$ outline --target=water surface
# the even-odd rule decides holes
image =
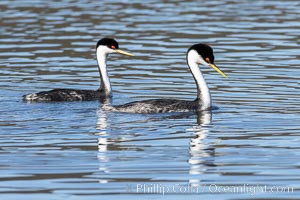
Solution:
[[[299,198],[300,178],[300,141],[299,136],[300,124],[300,87],[299,83],[300,71],[299,51],[300,31],[300,2],[295,0],[279,1],[243,1],[233,0],[188,2],[179,0],[169,1],[91,1],[87,0],[65,1],[4,1],[0,1],[0,64],[0,195],[2,199],[134,199],[293,199]],[[99,87],[99,78],[95,56],[95,44],[101,37],[113,37],[117,39],[121,48],[134,53],[135,58],[112,54],[109,58],[109,69],[114,95],[112,104],[120,104],[132,101],[162,97],[194,100],[196,93],[195,85],[186,65],[185,56],[186,50],[193,44],[201,42],[212,45],[215,52],[215,62],[230,78],[225,79],[211,69],[201,68],[210,87],[214,105],[220,108],[212,112],[145,115],[107,112],[102,109],[102,103],[97,101],[85,102],[25,103],[20,98],[25,94],[55,88],[74,88],[95,89]]]

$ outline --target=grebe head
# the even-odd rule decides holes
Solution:
[[[118,53],[123,54],[129,56],[133,56],[133,54],[126,52],[120,49],[117,41],[111,38],[102,38],[104,39],[100,39],[97,44],[96,47],[97,52],[100,51],[104,53],[105,54],[114,53]]]
[[[205,44],[200,43],[194,45],[189,48],[187,53],[188,61],[203,65],[212,67],[215,70],[219,73],[224,77],[227,77],[227,75],[220,70],[214,63],[214,59],[213,50],[210,46]]]

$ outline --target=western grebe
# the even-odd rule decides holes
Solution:
[[[112,107],[108,106],[104,106],[104,109],[111,111],[119,112],[140,113],[152,113],[175,112],[186,112],[193,111],[212,110],[211,97],[209,89],[201,72],[198,66],[198,64],[211,67],[219,73],[224,77],[227,77],[214,63],[213,49],[209,46],[205,44],[201,44],[196,44],[190,47],[187,52],[187,63],[195,81],[197,86],[197,98],[193,101],[170,99],[154,99],[150,100],[138,101]]]
[[[100,98],[109,97],[112,95],[112,91],[110,82],[107,71],[106,59],[108,54],[113,53],[118,53],[123,54],[128,56],[132,56],[134,55],[119,49],[119,46],[116,40],[109,38],[104,38],[99,40],[96,46],[96,53],[101,84],[99,90],[91,90],[69,89],[55,89],[48,91],[44,91],[37,93],[25,95],[23,96],[23,100],[28,101],[74,101],[95,100]]]

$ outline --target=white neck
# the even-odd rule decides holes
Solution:
[[[106,50],[104,46],[99,46],[96,51],[97,56],[98,68],[99,71],[101,84],[99,90],[105,94],[105,96],[110,96],[112,95],[112,91],[110,82],[109,77],[107,71],[106,60],[108,53]]]
[[[205,65],[208,65],[195,50],[191,50],[188,52],[187,59],[188,65],[195,80],[197,87],[197,100],[201,106],[201,110],[205,110],[210,109],[211,105],[211,97],[208,86],[207,85],[201,71],[200,70],[198,66],[198,63]]]

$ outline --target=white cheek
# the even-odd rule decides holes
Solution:
[[[194,50],[190,50],[188,54],[188,58],[191,59],[189,60],[198,64],[201,64],[206,66],[210,65],[197,53],[198,52]]]
[[[114,50],[107,47],[108,46],[101,45],[99,47],[98,45],[97,51],[100,51],[106,54],[110,53],[114,53],[115,51]]]

